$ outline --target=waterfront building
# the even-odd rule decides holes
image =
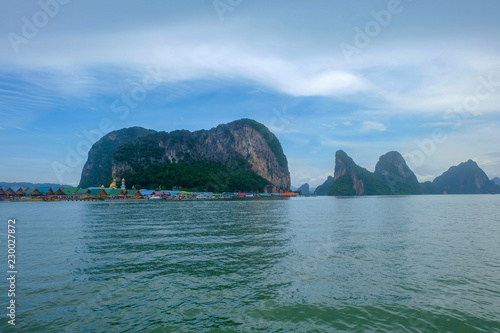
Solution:
[[[77,188],[61,188],[55,193],[58,195],[74,196],[79,189]]]
[[[47,192],[52,189],[49,187],[37,187],[38,191],[40,191],[41,195],[47,195]]]
[[[126,195],[128,196],[126,197],[143,197],[143,196],[139,190],[131,190],[127,191]]]
[[[126,192],[121,189],[118,189],[114,188],[116,189],[111,189],[107,191],[107,192],[109,196],[123,196],[127,195],[124,193]]]
[[[37,188],[26,188],[25,191],[26,195],[31,196],[41,196],[44,194]]]
[[[91,192],[90,191],[89,189],[77,189],[77,191],[73,194],[76,196],[82,196],[86,195]]]
[[[92,189],[88,194],[88,196],[106,196],[108,195],[108,191],[107,193],[106,189],[100,188],[98,189]]]
[[[46,195],[56,195],[56,192],[60,189],[58,188],[50,188],[46,193]]]
[[[22,196],[26,195],[26,193],[23,188],[19,187],[10,187],[9,190],[6,191],[8,195],[18,196]]]

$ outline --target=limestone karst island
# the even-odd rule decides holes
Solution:
[[[381,156],[373,173],[359,166],[342,150],[336,151],[334,175],[330,177],[312,193],[291,190],[291,182],[287,158],[278,139],[266,126],[251,119],[242,119],[227,124],[223,124],[211,129],[192,132],[185,130],[169,132],[159,132],[138,127],[127,128],[109,133],[94,144],[88,155],[78,187],[43,186],[39,187],[0,186],[0,199],[5,200],[50,200],[160,199],[171,200],[187,199],[250,198],[286,198],[305,194],[319,196],[409,195],[426,194],[491,194],[500,193],[500,185],[489,178],[474,161],[470,160],[453,167],[431,182],[420,183],[400,153],[393,151]],[[116,179],[122,179],[118,185]]]

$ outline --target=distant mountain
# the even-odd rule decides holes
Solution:
[[[290,176],[287,159],[278,138],[265,126],[251,119],[241,119],[228,124],[223,124],[211,129],[192,132],[185,130],[179,130],[171,132],[158,132],[137,128],[132,131],[126,129],[108,134],[95,145],[89,153],[89,159],[84,168],[80,184],[106,185],[114,178],[119,179],[124,178],[129,186],[134,185],[138,188],[161,188],[219,192],[230,191],[253,191],[284,192],[290,190]]]
[[[310,193],[310,188],[308,183],[304,184],[297,189],[298,192],[299,190],[302,194],[303,195],[308,196],[312,193]]]
[[[421,188],[416,176],[413,172],[407,165],[402,155],[398,152],[392,151],[380,157],[379,161],[376,166],[374,174],[385,181],[388,184],[392,194],[421,194]]]
[[[500,178],[498,177],[496,177],[491,180],[496,184],[500,186]]]
[[[108,186],[112,180],[112,158],[117,149],[124,145],[137,139],[157,132],[153,130],[149,130],[141,127],[130,127],[108,133],[93,145],[88,155],[88,159],[83,168],[79,187],[84,188],[103,185]]]
[[[321,185],[318,186],[314,192],[315,195],[321,196],[325,196],[329,195],[329,191],[331,187],[332,187],[334,183],[334,179],[332,176],[328,176],[327,180]]]
[[[420,190],[422,194],[443,194],[444,190],[440,187],[436,185],[433,182],[427,181],[423,183],[420,183]]]
[[[354,196],[369,195],[397,195],[420,194],[473,194],[500,193],[500,186],[491,181],[477,163],[471,160],[452,167],[432,182],[419,183],[415,175],[408,166],[400,153],[393,151],[381,156],[373,173],[359,166],[345,153],[345,152],[338,150],[335,156],[335,168],[334,177],[330,177],[314,191],[316,195]]]
[[[328,195],[343,196],[356,196],[369,195],[392,194],[389,186],[385,181],[367,170],[359,166],[343,151],[341,150],[336,152],[335,159],[335,165],[334,180],[333,184],[328,191]]]
[[[444,193],[453,194],[477,194],[500,193],[500,186],[491,181],[482,169],[473,160],[469,160],[466,162],[462,163],[457,166],[453,166],[447,171],[433,181],[433,185],[434,185],[442,189]]]
[[[62,187],[67,188],[71,188],[74,186],[68,185],[64,185],[52,183],[40,183],[20,182],[0,182],[0,187],[28,187],[32,188],[37,187],[54,187],[60,188]]]

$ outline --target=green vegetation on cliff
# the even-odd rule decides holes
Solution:
[[[94,144],[89,152],[88,159],[83,169],[81,179],[78,187],[85,188],[93,186],[109,185],[112,179],[112,161],[115,151],[122,146],[139,138],[155,133],[157,132],[140,127],[131,127],[111,132],[102,138]]]
[[[160,186],[164,189],[179,189],[193,191],[228,192],[252,192],[254,191],[263,192],[265,188],[270,182],[254,173],[249,167],[247,162],[241,159],[234,159],[224,165],[208,161],[195,161],[188,158],[176,162],[158,163],[145,166],[140,163],[131,163],[132,169],[128,169],[123,171],[120,176],[125,178],[128,184],[132,184],[139,188],[145,188],[154,189]]]
[[[392,194],[388,184],[371,172],[357,165],[346,153],[341,150],[336,152],[336,157],[335,174],[337,179],[328,192],[328,195],[342,196],[365,195],[379,195]]]
[[[255,191],[262,192],[266,190],[281,191],[289,190],[290,178],[288,163],[278,140],[265,126],[249,119],[243,119],[227,124],[223,124],[209,130],[201,130],[193,132],[182,130],[170,132],[158,132],[145,137],[141,137],[118,148],[113,155],[112,171],[115,178],[125,178],[128,185],[136,185],[142,188],[155,188],[160,185],[164,188],[173,188],[197,191],[240,191],[244,192]]]
[[[124,162],[132,160],[139,160],[145,163],[149,163],[160,160],[163,154],[164,150],[158,145],[158,141],[155,137],[162,134],[157,132],[154,137],[146,137],[142,138],[139,142],[130,142],[119,147],[116,151],[113,156],[114,160],[120,162]]]
[[[328,190],[327,194],[333,196],[354,196],[356,195],[356,191],[354,189],[354,185],[352,179],[349,175],[348,176],[347,174],[340,177],[335,181],[333,183],[329,190]]]
[[[338,150],[335,156],[335,178],[329,176],[325,183],[317,188],[315,194],[320,195],[348,196],[365,195],[399,195],[422,194],[463,194],[500,193],[500,187],[488,178],[484,171],[474,161],[470,160],[457,166],[452,167],[432,182],[419,183],[417,178],[400,153],[393,151],[381,156],[373,173],[359,166],[344,152]]]

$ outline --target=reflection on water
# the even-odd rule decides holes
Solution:
[[[278,201],[102,202],[2,203],[0,209],[19,221],[19,263],[18,330],[52,332],[97,331],[101,332],[174,331],[209,331],[215,329],[234,331],[268,330],[273,331],[403,331],[406,327],[411,331],[500,331],[500,273],[500,261],[498,196],[410,196],[406,197],[334,198],[301,198]],[[9,329],[4,323],[0,323],[2,331]]]

